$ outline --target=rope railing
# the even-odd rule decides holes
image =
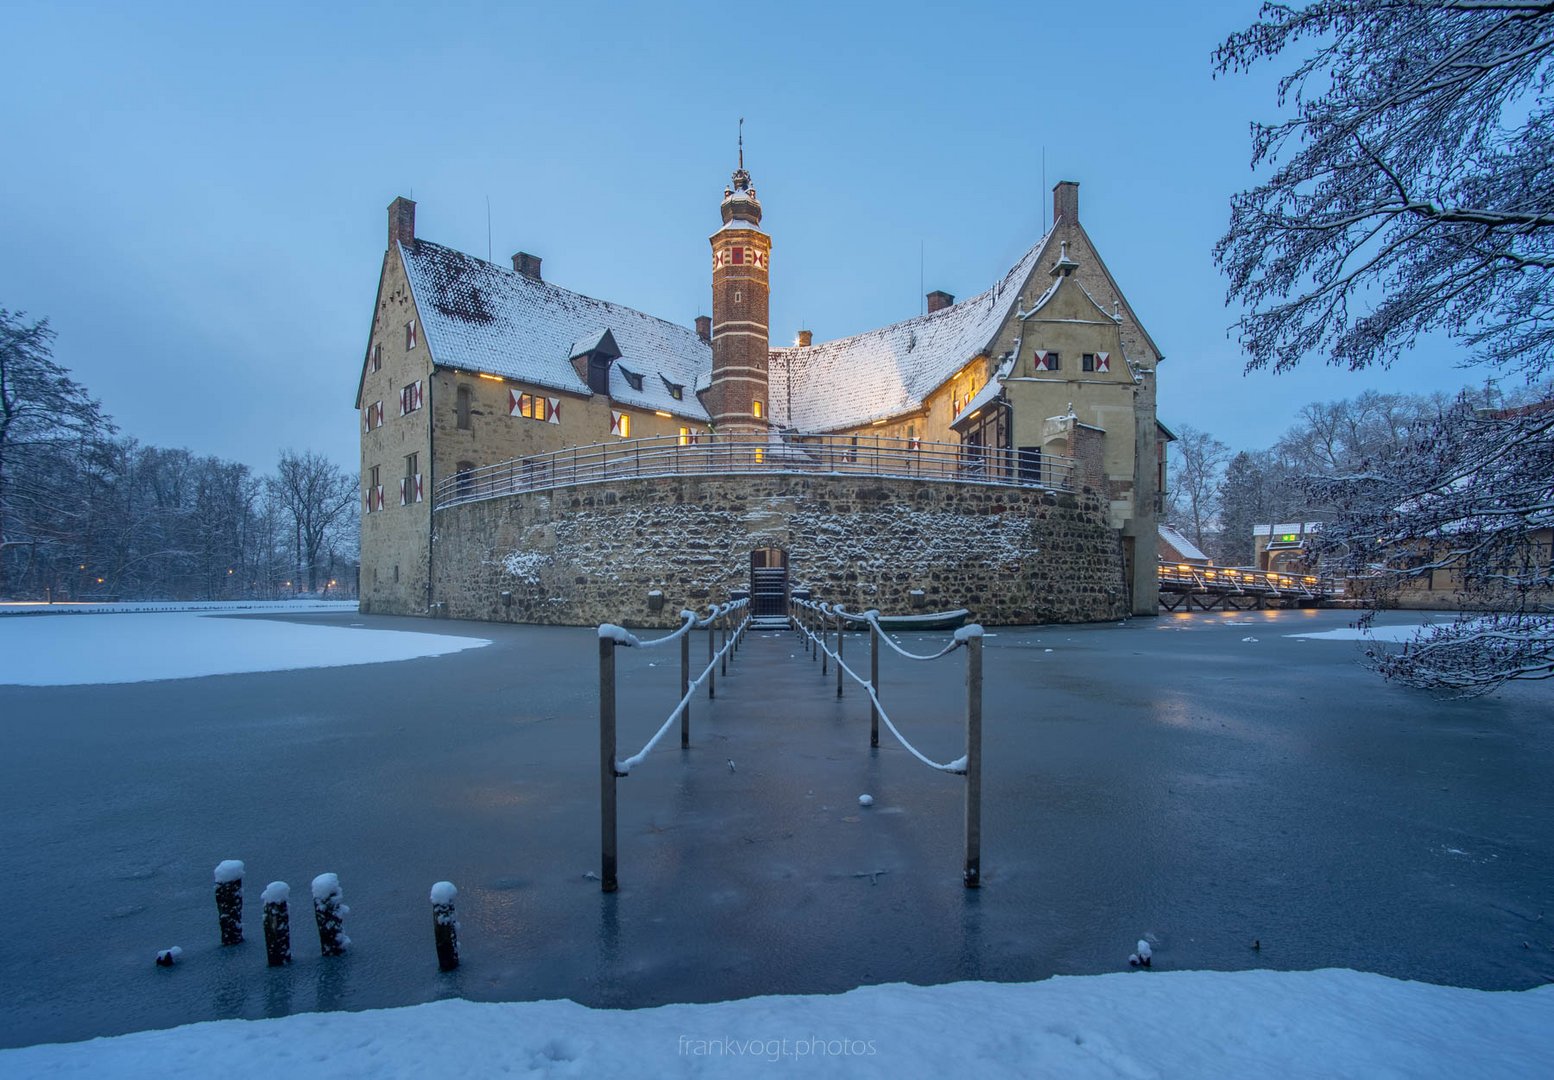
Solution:
[[[843,674],[851,678],[863,688],[871,702],[870,748],[879,747],[879,723],[881,719],[900,745],[915,758],[932,769],[967,777],[964,883],[975,888],[980,882],[981,730],[983,628],[975,623],[956,630],[951,642],[935,654],[917,654],[901,647],[883,630],[877,609],[855,614],[838,605],[795,598],[791,600],[794,626],[806,641],[810,656],[820,658],[822,676],[826,675],[829,662],[835,660],[837,672],[837,698],[843,697]],[[924,755],[898,729],[880,701],[879,659],[882,640],[904,658],[916,661],[937,660],[963,647],[967,649],[967,730],[966,753],[951,762],[937,762]],[[871,636],[870,675],[866,680],[844,661],[845,624],[867,624]],[[836,640],[834,651],[828,642],[833,623]]]
[[[617,870],[616,783],[647,757],[678,720],[680,725],[682,750],[690,746],[690,699],[703,684],[708,685],[709,697],[715,696],[715,671],[721,663],[723,675],[727,673],[727,656],[738,649],[750,622],[748,597],[713,606],[704,620],[688,609],[680,612],[681,626],[660,638],[644,639],[620,626],[607,623],[598,626],[600,655],[601,866],[601,886],[604,892],[617,891]],[[678,641],[681,647],[680,700],[640,751],[623,760],[617,757],[615,653],[616,648],[654,648]],[[703,629],[708,631],[708,664],[693,678],[690,668],[690,631]],[[722,631],[722,647],[715,647],[715,637]],[[734,614],[745,611],[743,619],[735,623]]]

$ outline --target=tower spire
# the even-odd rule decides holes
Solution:
[[[739,120],[738,151],[738,168],[732,175],[732,186],[730,190],[730,195],[734,192],[743,192],[750,188],[750,176],[744,167],[743,156],[743,148],[742,127],[744,118],[742,116]],[[753,198],[753,190],[750,193]]]
[[[742,127],[744,118],[740,117],[738,127],[738,166],[741,171],[744,167],[743,160]]]

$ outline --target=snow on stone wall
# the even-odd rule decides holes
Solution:
[[[923,590],[922,610],[969,607],[975,620],[989,624],[1117,619],[1127,613],[1120,541],[1105,523],[1105,501],[1095,496],[902,479],[770,475],[755,477],[675,477],[629,480],[477,502],[439,511],[433,563],[435,598],[449,617],[576,625],[612,622],[633,626],[672,627],[681,607],[703,608],[749,586],[750,553],[756,548],[777,547],[789,552],[791,584],[811,588],[818,598],[903,613],[914,610],[912,591]],[[661,610],[649,611],[649,593],[663,593]]]

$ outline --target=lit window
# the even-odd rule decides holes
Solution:
[[[631,433],[631,416],[625,412],[612,410],[611,434],[624,438],[629,438]]]
[[[699,434],[691,428],[687,426],[681,426],[679,429],[679,444],[683,446],[690,445],[696,445],[699,441]]]
[[[540,421],[551,421],[553,409],[550,400],[544,396],[510,391],[511,403],[510,414]]]
[[[756,399],[752,401],[752,413],[755,418],[762,418],[764,415],[764,406],[761,400]]]

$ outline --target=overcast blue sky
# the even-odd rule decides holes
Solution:
[[[1438,346],[1392,372],[1358,376],[1311,362],[1293,376],[1244,375],[1210,250],[1226,224],[1230,194],[1250,183],[1248,122],[1272,116],[1274,71],[1212,81],[1211,49],[1256,14],[1255,0],[1203,3],[718,4],[96,4],[11,2],[0,47],[1,306],[49,317],[59,334],[56,354],[134,436],[270,468],[280,447],[318,449],[354,469],[358,420],[352,406],[386,233],[385,206],[399,193],[418,201],[418,234],[484,257],[488,245],[499,263],[519,248],[543,256],[547,280],[687,324],[710,306],[708,240],[734,160],[736,119],[746,117],[746,154],[773,239],[773,341],[807,325],[823,341],[918,314],[920,251],[926,285],[966,297],[991,285],[1042,232],[1054,181],[1080,181],[1081,217],[1141,319],[1168,356],[1159,376],[1161,420],[1209,429],[1240,449],[1268,444],[1307,400],[1345,397],[1366,389],[1451,389],[1478,379]]]

